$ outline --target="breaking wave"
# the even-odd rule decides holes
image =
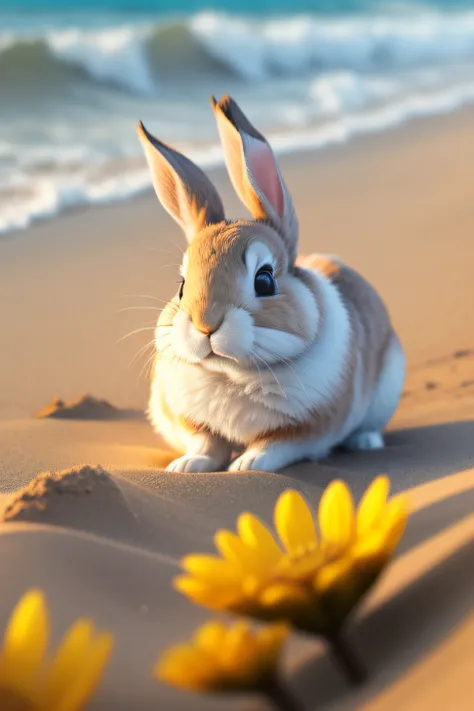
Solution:
[[[474,12],[446,14],[429,13],[407,18],[397,16],[361,17],[327,19],[305,16],[280,19],[253,19],[213,13],[202,13],[175,23],[125,25],[97,30],[74,28],[37,35],[0,35],[0,88],[31,81],[32,74],[45,92],[61,83],[77,80],[112,84],[132,93],[154,94],[160,86],[181,76],[186,81],[216,74],[231,75],[247,82],[260,82],[272,77],[289,76],[317,70],[351,70],[361,72],[387,69],[394,70],[466,60],[474,58]]]

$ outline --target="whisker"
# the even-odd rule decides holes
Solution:
[[[185,251],[182,246],[177,243],[173,240],[172,243],[176,248],[180,251],[181,255],[184,255]]]
[[[323,388],[319,383],[318,390],[319,394],[326,398],[330,398],[332,393],[328,388]],[[282,360],[292,369],[300,384],[304,393],[307,389],[307,386],[304,386],[302,382],[298,376],[296,372],[291,365],[286,359]],[[265,350],[265,347],[259,346],[261,349]],[[273,354],[278,358],[278,354]]]
[[[163,303],[169,303],[164,299],[162,299],[152,295],[140,294],[126,294],[119,297],[122,298],[146,298],[154,300]]]
[[[152,352],[152,354],[147,360],[141,370],[139,374],[138,379],[139,379],[144,375],[147,368],[149,366],[154,362],[156,354]],[[151,367],[148,372],[148,376],[149,378],[151,371]]]
[[[155,247],[151,247],[147,249],[146,252],[156,252],[165,253],[170,255],[174,257],[176,257],[176,255],[173,251]]]
[[[120,313],[132,310],[148,310],[161,311],[160,307],[154,306],[130,306],[118,310],[116,313]]]
[[[255,365],[257,369],[259,377],[260,385],[260,389],[263,394],[263,382],[262,380],[260,368],[259,369],[258,363],[255,358],[256,357],[251,356],[251,359]]]
[[[176,267],[179,269],[181,266],[181,264],[175,263],[168,263],[170,264],[158,265],[159,270],[160,269],[167,267]]]
[[[131,336],[145,331],[153,331],[155,330],[155,326],[147,326],[137,329],[136,329],[127,334],[118,340],[117,343],[119,343]]]
[[[140,357],[146,353],[149,348],[154,348],[155,344],[154,340],[152,340],[140,348],[138,352],[135,355],[129,365],[130,368]]]
[[[307,390],[306,389],[296,371],[289,360],[283,357],[278,353],[273,351],[266,346],[259,346],[261,350],[265,351],[271,356],[276,357],[277,361],[285,364],[292,371],[299,383],[303,391]]]
[[[268,369],[273,376],[281,391],[282,395],[286,399],[288,399],[286,394],[280,382],[272,369],[266,361],[255,353],[253,351],[253,355],[261,361]]]
[[[171,344],[169,343],[167,344],[160,350],[160,354],[161,354],[165,351],[171,348]]]
[[[147,297],[144,296],[144,298],[150,298],[155,299],[166,305],[162,309],[157,306],[142,305],[134,306],[130,306],[120,309],[115,313],[125,312],[131,310],[152,310],[161,314],[165,309],[167,307],[175,313],[179,312],[179,306],[174,303],[152,297],[151,296]]]

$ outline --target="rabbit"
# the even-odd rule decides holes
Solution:
[[[218,192],[203,172],[189,159],[151,135],[140,121],[137,128],[158,198],[184,232],[189,243],[180,268],[181,280],[178,292],[161,312],[155,332],[156,356],[153,368],[148,415],[153,427],[181,455],[166,468],[172,472],[197,472],[253,470],[276,471],[301,460],[320,460],[338,446],[351,450],[369,450],[384,447],[383,432],[399,403],[405,375],[405,357],[382,300],[364,278],[336,258],[317,254],[298,258],[298,223],[294,207],[270,145],[248,120],[235,101],[226,95],[219,101],[211,98],[226,164],[234,189],[254,219],[227,221]]]

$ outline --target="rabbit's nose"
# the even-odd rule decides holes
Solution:
[[[199,308],[193,308],[191,317],[194,328],[199,332],[210,338],[221,326],[226,316],[219,304],[214,303],[203,305],[199,304]]]
[[[206,326],[202,324],[198,324],[200,325],[195,325],[196,330],[197,330],[207,336],[210,337],[219,329],[220,325],[212,326],[213,327]]]

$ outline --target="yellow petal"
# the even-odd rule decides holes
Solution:
[[[200,691],[206,688],[199,683],[199,676],[193,674],[193,670],[189,667],[187,673],[182,666],[175,665],[170,661],[163,662],[160,660],[156,665],[153,672],[155,679],[162,683],[170,685],[180,689],[191,691]]]
[[[194,647],[188,643],[181,643],[168,648],[161,656],[156,668],[158,670],[164,667],[173,665],[177,666],[190,664],[191,665],[205,658],[204,656],[200,656],[199,652]]]
[[[225,625],[217,621],[211,621],[201,626],[195,633],[193,637],[194,644],[199,648],[210,653],[216,653],[218,654],[227,632]]]
[[[385,511],[382,529],[385,535],[385,545],[390,554],[393,552],[401,537],[405,529],[409,511],[408,498],[403,495],[398,495],[389,501]]]
[[[6,629],[3,642],[3,653],[1,659],[1,677],[10,683],[12,687],[22,688],[30,684],[38,672],[45,655],[49,634],[49,621],[44,594],[39,590],[33,589],[24,595],[17,604],[13,611]]]
[[[347,486],[344,482],[338,480],[331,483],[324,492],[319,505],[319,523],[323,544],[331,546],[336,546],[342,549],[348,546],[352,540],[355,532],[355,518],[353,501],[349,490]]]
[[[265,640],[261,641],[257,632],[251,629],[246,623],[241,621],[236,623],[229,631],[222,657],[224,665],[228,668],[228,676],[233,679],[234,686],[238,688],[256,688],[262,685],[267,679],[269,670],[274,667],[274,660],[269,654],[272,650],[264,645]]]
[[[328,594],[333,588],[344,584],[349,578],[353,569],[353,562],[348,556],[326,565],[319,571],[315,577],[314,585],[316,590],[319,594]]]
[[[262,663],[268,669],[276,665],[283,645],[289,634],[289,629],[286,625],[281,624],[277,625],[268,625],[258,632],[257,641],[261,651]]]
[[[203,555],[191,555],[184,557],[181,561],[181,565],[184,570],[203,582],[212,582],[216,581],[219,583],[236,582],[239,578],[239,570],[227,561],[215,556]]]
[[[387,476],[378,476],[371,484],[366,491],[359,505],[357,515],[357,533],[359,537],[365,535],[376,525],[383,513],[385,508],[390,486],[390,482]]]
[[[303,547],[314,547],[317,543],[316,531],[314,521],[312,515],[306,502],[302,495],[293,490],[286,490],[279,498],[276,504],[274,514],[275,526],[279,536],[283,544],[288,551],[293,551]]]
[[[386,542],[386,537],[383,532],[379,530],[375,530],[356,543],[356,545],[352,548],[351,553],[355,563],[359,567],[366,567],[368,566],[381,568],[390,556],[390,552],[387,551]]]
[[[232,625],[227,626],[212,622],[201,627],[194,636],[191,644],[183,644],[173,647],[165,652],[155,665],[154,674],[157,679],[181,688],[204,691],[231,691],[255,689],[266,681],[269,671],[273,670],[288,630],[283,625],[253,630],[245,621],[241,620]],[[218,646],[211,649],[204,649],[201,643],[203,635],[205,639],[205,647],[211,640],[211,647],[218,640]]]
[[[312,578],[324,560],[321,549],[317,548],[313,550],[306,550],[301,555],[293,554],[295,555],[288,554],[282,558],[275,567],[275,576],[289,581],[293,580],[295,581],[299,580],[304,582],[307,578]]]
[[[240,555],[243,545],[239,537],[234,533],[225,529],[219,529],[214,536],[214,542],[218,551],[219,551],[223,558],[232,563],[240,563]]]
[[[277,583],[266,588],[260,595],[259,600],[263,606],[267,608],[284,609],[292,609],[299,606],[308,605],[311,601],[311,595],[303,586],[295,584],[285,583]]]
[[[213,677],[217,676],[215,660],[207,655],[197,653],[190,645],[182,644],[173,647],[164,652],[155,665],[153,672],[154,677],[160,681],[181,688],[193,690],[204,690],[213,686]]]
[[[239,599],[242,594],[241,587],[232,585],[222,586],[207,583],[188,576],[178,576],[173,581],[174,588],[196,603],[215,610],[230,608],[233,602]]]
[[[97,635],[89,645],[85,655],[77,663],[76,673],[65,690],[62,698],[55,708],[55,711],[80,711],[86,704],[96,689],[103,675],[110,658],[113,646],[113,636],[107,633],[102,633]]]
[[[405,528],[408,514],[408,505],[405,496],[400,495],[390,500],[386,506],[383,515],[378,524],[370,533],[359,539],[352,549],[352,554],[358,566],[372,566],[382,568],[391,556]]]
[[[266,565],[274,565],[282,557],[282,553],[269,530],[262,524],[258,518],[249,513],[244,513],[239,516],[237,524],[239,535],[244,544],[255,549],[262,558],[262,562]]]
[[[187,643],[181,643],[171,647],[164,652],[157,663],[155,670],[158,676],[172,667],[186,669],[186,668],[201,669],[208,666],[212,655],[204,654],[197,650],[191,645]]]
[[[257,633],[259,644],[261,643],[266,646],[268,644],[272,646],[277,644],[281,646],[288,636],[289,636],[290,630],[286,624],[273,624],[261,628]]]
[[[237,669],[241,660],[248,654],[252,654],[255,649],[255,641],[248,624],[241,619],[228,629],[225,640],[219,656],[222,666],[231,669]]]
[[[215,533],[214,540],[215,544],[220,553],[228,562],[239,566],[242,575],[250,575],[261,574],[262,560],[259,551],[252,547],[247,546],[236,534],[226,530],[220,530]]]
[[[173,579],[173,586],[176,590],[184,595],[197,604],[206,605],[208,601],[212,596],[212,588],[206,584],[189,576],[181,575],[183,576],[178,576]]]
[[[44,694],[45,698],[44,707],[54,709],[57,705],[81,668],[83,661],[87,656],[94,629],[91,621],[86,619],[80,619],[66,632],[48,672]]]

